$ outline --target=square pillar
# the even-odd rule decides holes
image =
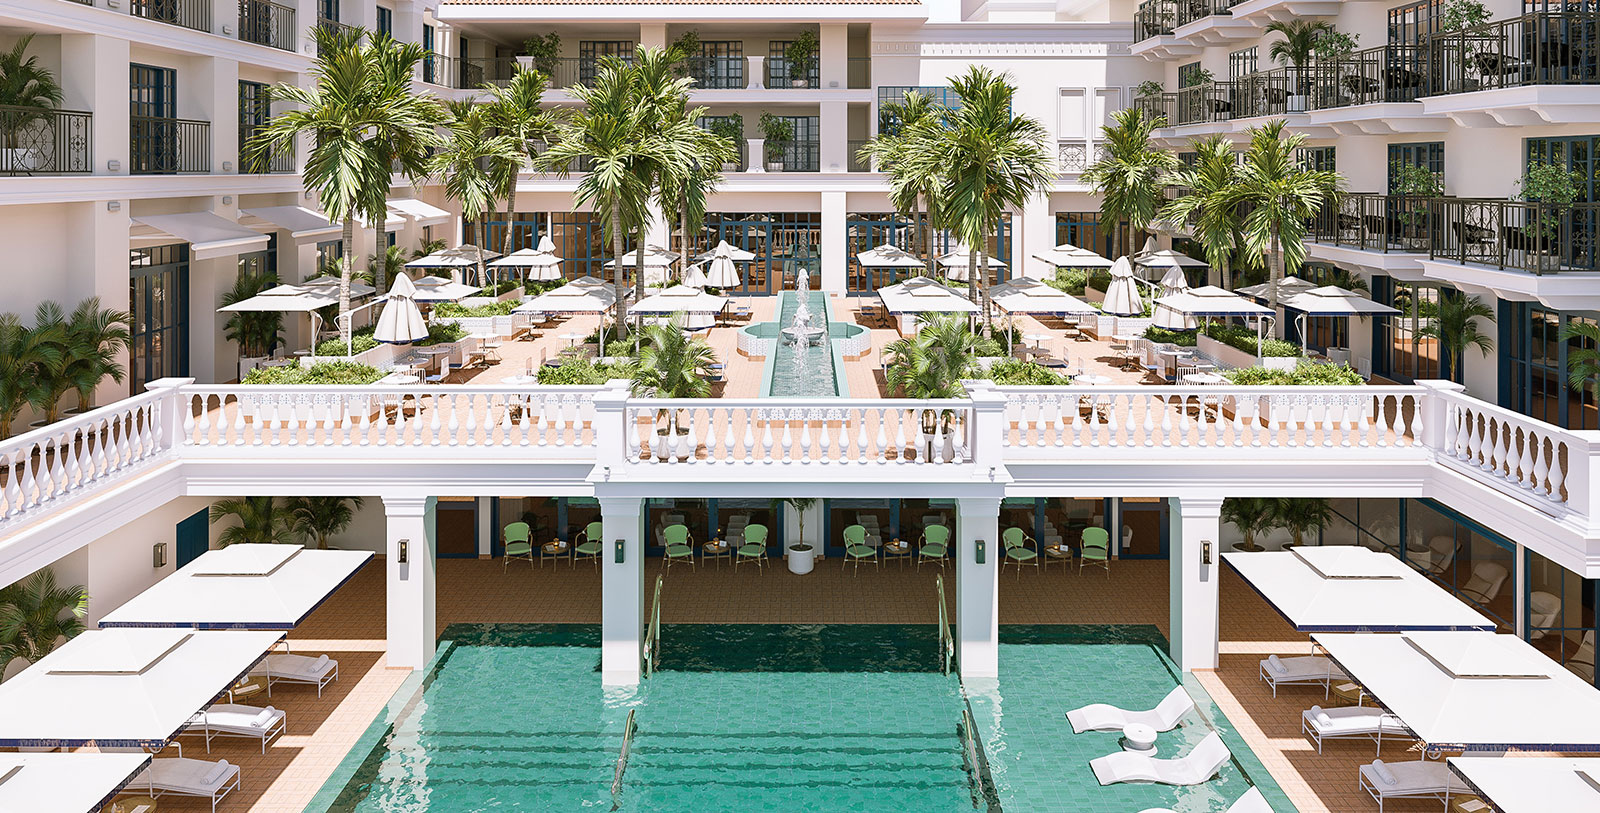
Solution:
[[[92,171],[96,174],[126,175],[129,171],[130,140],[129,127],[129,96],[126,80],[129,70],[129,40],[89,34],[71,34],[61,36],[61,82],[65,109],[88,111],[93,114],[90,138],[90,156]],[[122,77],[115,81],[106,77]],[[117,168],[110,169],[113,161]]]
[[[386,554],[387,666],[420,669],[430,663],[436,651],[436,550],[434,518],[436,499],[432,497],[386,497],[382,501],[386,517]],[[402,541],[405,549],[405,562],[401,561]]]
[[[956,544],[951,556],[955,563],[956,581],[955,623],[960,671],[964,678],[994,678],[998,676],[998,603],[999,547],[998,514],[1001,501],[997,498],[962,498],[958,501],[958,518],[955,532]],[[977,543],[981,539],[984,546],[984,562],[977,562]]]
[[[841,293],[847,290],[847,255],[849,251],[846,220],[847,194],[841,190],[820,193],[821,226],[820,231],[820,279],[817,283],[821,290],[833,293]]]
[[[1024,276],[1031,270],[1038,270],[1045,279],[1053,276],[1053,269],[1034,256],[1047,252],[1054,247],[1056,234],[1055,221],[1048,195],[1042,195],[1028,201],[1019,216],[1013,215],[1013,225],[1012,254],[1007,277],[1012,279]]]
[[[201,119],[208,121],[211,146],[211,169],[212,173],[235,174],[240,173],[238,142],[238,63],[234,60],[211,58],[202,61],[197,77],[201,85],[200,94]]]
[[[74,236],[65,245],[66,267],[60,271],[67,276],[74,296],[61,304],[71,309],[82,297],[99,296],[102,307],[131,311],[129,288],[129,200],[118,200],[116,211],[111,210],[111,201],[97,200],[65,204],[70,234]],[[129,395],[128,381],[117,382],[108,377],[101,381],[95,392],[95,404],[107,404]],[[128,369],[129,353],[125,348],[117,353],[117,363]]]
[[[850,163],[848,132],[848,104],[841,101],[827,101],[819,105],[819,165],[822,172],[829,173],[848,172]]]
[[[824,23],[819,26],[818,56],[819,60],[819,88],[824,89],[844,89],[848,87],[848,26],[844,23]]]
[[[641,23],[638,44],[641,48],[647,47],[660,49],[667,47],[670,43],[667,32],[667,27],[665,23]]]
[[[643,637],[646,620],[643,537],[641,530],[642,501],[636,498],[600,498],[604,532],[603,549],[601,556],[602,586],[602,681],[604,685],[637,685],[640,679]],[[619,539],[623,544],[623,562],[616,562],[616,545]]]
[[[1218,662],[1221,553],[1221,499],[1184,498],[1176,502],[1171,515],[1169,572],[1171,581],[1169,629],[1170,655],[1183,671],[1216,670]],[[1210,563],[1205,561],[1208,545]]]

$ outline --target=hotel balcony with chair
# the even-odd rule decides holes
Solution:
[[[93,116],[90,112],[0,105],[0,170],[0,176],[65,174],[87,174],[93,171],[91,151]]]

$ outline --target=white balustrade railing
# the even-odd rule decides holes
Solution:
[[[1565,430],[1455,392],[1443,392],[1443,429],[1438,458],[1454,463],[1475,476],[1485,478],[1536,499],[1568,504],[1575,509],[1587,511],[1591,506],[1590,467],[1600,433]]]
[[[162,457],[170,446],[165,427],[163,410],[172,408],[166,392],[148,392],[58,422],[0,442],[0,527],[36,518],[46,509],[70,504],[71,499],[93,494],[155,458]]]
[[[626,438],[625,458],[629,461],[666,463],[815,464],[866,463],[876,464],[972,463],[975,424],[973,401],[952,399],[940,401],[823,399],[780,401],[773,399],[629,400],[622,411]]]

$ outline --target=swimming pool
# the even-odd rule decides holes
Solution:
[[[1153,627],[1002,627],[1001,681],[977,687],[937,672],[933,626],[865,625],[670,625],[663,630],[662,670],[635,690],[603,690],[598,673],[598,628],[580,625],[455,625],[433,668],[409,681],[307,809],[309,813],[373,813],[395,811],[566,810],[611,809],[613,773],[630,709],[638,720],[627,770],[615,801],[623,811],[899,811],[964,813],[974,809],[957,723],[969,702],[984,744],[995,810],[1088,813],[1166,806],[1187,813],[1220,810],[1255,781],[1279,810],[1294,810],[1197,686],[1189,686],[1201,709],[1240,758],[1209,785],[1185,789],[1139,785],[1097,786],[1087,760],[1118,749],[1115,733],[1072,735],[1063,711],[1090,701],[1153,705],[1177,679]],[[1186,751],[1204,732],[1163,734],[1157,749],[1168,755]]]

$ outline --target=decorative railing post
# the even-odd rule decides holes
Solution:
[[[1449,399],[1439,396],[1443,393],[1459,394],[1465,391],[1465,386],[1446,380],[1418,380],[1413,383],[1427,391],[1416,404],[1422,428],[1422,435],[1419,439],[1424,447],[1435,452],[1442,452],[1454,457],[1453,447],[1458,428],[1453,422],[1458,419],[1450,414]]]
[[[146,384],[147,391],[161,395],[153,417],[155,424],[152,428],[158,447],[163,450],[176,449],[182,445],[185,432],[185,416],[190,412],[190,404],[182,388],[195,383],[196,379],[191,377],[161,378]]]
[[[630,440],[638,429],[628,425],[626,408],[629,397],[629,381],[625,379],[612,379],[606,384],[604,389],[593,396],[594,416],[594,440],[596,451],[596,473],[607,478],[613,470],[620,472],[622,464],[629,460],[628,449]]]
[[[1004,465],[1004,442],[1006,431],[1006,411],[1008,398],[1004,393],[997,391],[992,381],[979,380],[964,382],[972,405],[972,419],[967,440],[969,458],[974,466],[976,477],[992,477],[994,472]]]

